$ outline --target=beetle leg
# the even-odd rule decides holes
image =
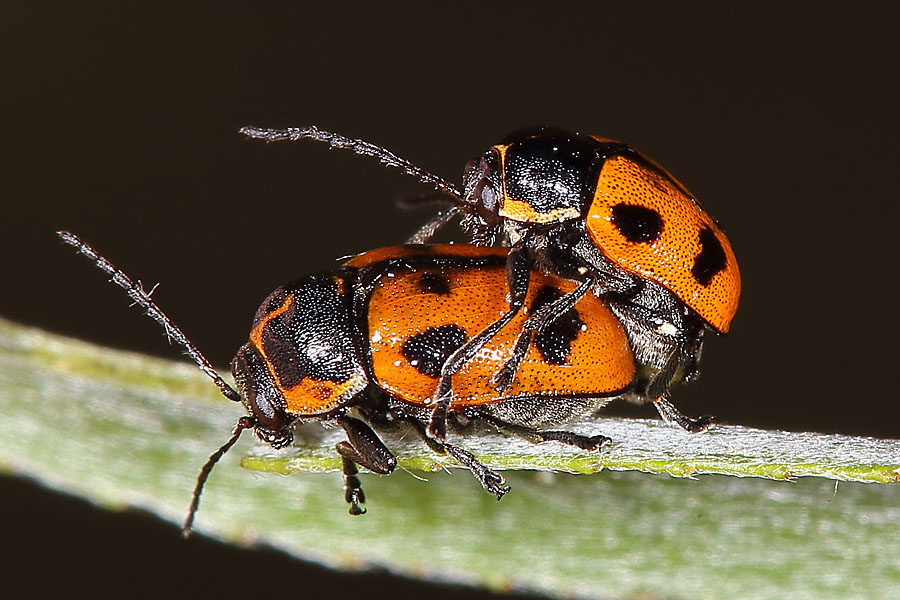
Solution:
[[[353,515],[365,514],[365,508],[359,506],[365,502],[365,496],[359,478],[357,465],[378,474],[390,474],[396,466],[396,458],[369,426],[360,420],[345,416],[341,416],[336,419],[346,433],[349,441],[339,442],[336,446],[337,453],[341,454],[344,478],[345,500],[350,506],[349,512]]]
[[[668,396],[669,385],[675,377],[677,371],[684,361],[681,350],[675,348],[664,366],[652,379],[647,386],[644,396],[652,402],[665,422],[674,424],[691,433],[697,433],[705,431],[714,424],[714,419],[710,416],[702,416],[696,419],[685,416],[669,401]]]
[[[605,444],[611,441],[611,438],[603,435],[585,436],[573,432],[562,430],[537,430],[535,432],[540,442],[555,441],[576,447],[583,450],[590,451],[594,451],[598,450]]]
[[[369,425],[358,419],[345,416],[341,416],[336,419],[347,435],[350,444],[355,450],[354,462],[370,471],[380,474],[390,474],[396,466],[396,458]]]
[[[655,374],[649,382],[646,388],[645,396],[652,401],[665,397],[668,393],[670,385],[675,377],[679,367],[683,361],[682,354],[679,348],[675,347],[661,370]]]
[[[507,263],[507,276],[510,293],[510,309],[499,319],[487,327],[454,351],[442,365],[439,380],[432,399],[434,407],[428,427],[428,434],[439,442],[443,442],[446,430],[446,416],[452,396],[452,377],[501,329],[522,309],[529,285],[533,261],[524,242],[513,247],[508,254]]]
[[[510,489],[500,474],[490,469],[476,459],[471,453],[456,446],[445,443],[444,446],[446,453],[468,468],[486,491],[494,495],[500,500]]]
[[[449,393],[441,396],[441,398],[434,407],[426,431],[427,436],[440,444],[444,443],[446,436],[446,424],[450,398]]]
[[[510,293],[510,309],[496,321],[487,327],[452,353],[442,366],[439,382],[433,397],[434,402],[449,402],[452,387],[451,378],[501,329],[520,311],[524,304],[530,282],[530,274],[534,262],[524,241],[521,241],[510,250],[507,260],[507,276]]]
[[[458,206],[452,206],[438,211],[434,216],[405,241],[406,244],[423,244],[433,237],[436,232],[455,217],[459,212]],[[445,199],[447,198],[446,194],[441,192],[433,192],[419,198],[420,202],[423,198],[426,201]]]
[[[593,278],[586,278],[577,288],[538,310],[526,320],[518,337],[511,356],[505,363],[503,367],[492,376],[491,382],[500,394],[504,394],[513,381],[516,373],[521,362],[524,358],[535,336],[558,318],[573,308],[593,284]]]
[[[342,460],[342,470],[344,479],[345,501],[350,504],[349,513],[352,515],[358,515],[365,514],[366,510],[363,506],[365,502],[365,496],[358,475],[359,472],[356,463],[352,457],[356,452],[349,443],[341,441],[336,445],[336,449],[341,456]]]
[[[666,423],[673,423],[685,430],[691,433],[699,433],[708,430],[715,422],[714,418],[710,416],[702,416],[696,419],[688,417],[683,414],[664,396],[651,400],[661,416]]]
[[[602,435],[586,436],[565,430],[540,430],[504,421],[493,416],[482,413],[478,413],[476,417],[496,427],[500,430],[512,433],[532,443],[541,443],[549,441],[554,441],[570,445],[588,451],[597,451],[605,444],[611,441],[609,437]]]
[[[418,419],[402,414],[397,414],[396,417],[400,420],[410,423],[427,445],[436,453],[449,455],[471,471],[473,475],[486,491],[496,496],[498,500],[510,490],[509,486],[505,484],[503,477],[477,460],[471,453],[459,447],[443,441],[437,441],[429,435],[427,427]]]

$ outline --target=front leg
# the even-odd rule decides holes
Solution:
[[[359,472],[354,457],[358,456],[355,450],[349,443],[343,441],[336,444],[336,449],[341,456],[342,460],[342,470],[344,481],[345,501],[350,505],[349,512],[353,516],[365,514],[366,510],[364,506],[365,502],[365,495],[358,476]]]
[[[361,420],[345,416],[340,416],[336,420],[348,436],[348,441],[339,442],[336,446],[337,453],[341,454],[344,478],[345,500],[350,506],[349,511],[353,516],[366,513],[364,506],[365,498],[358,475],[357,464],[377,474],[390,474],[396,466],[396,459],[390,451],[371,428]]]
[[[433,412],[427,431],[428,435],[438,442],[443,442],[446,432],[446,416],[452,397],[452,377],[491,339],[516,316],[523,306],[528,291],[533,260],[527,246],[527,239],[523,238],[511,248],[507,258],[507,277],[509,289],[509,310],[496,321],[461,346],[449,356],[442,366],[439,380],[432,398]]]
[[[519,366],[526,354],[535,336],[556,320],[569,312],[591,287],[594,280],[588,276],[577,288],[534,312],[525,322],[517,339],[511,356],[500,370],[492,376],[492,383],[500,394],[504,394],[512,383]]]
[[[422,226],[411,236],[406,240],[405,244],[425,244],[433,237],[435,233],[455,217],[459,213],[459,209],[456,205],[440,210],[427,222]],[[439,192],[430,194],[423,196],[418,199],[428,201],[435,199],[447,198],[446,194]]]

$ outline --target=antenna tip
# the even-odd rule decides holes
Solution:
[[[244,126],[239,129],[239,133],[240,133],[250,138],[259,139],[265,139],[267,135],[268,130],[267,130],[252,126]]]
[[[77,246],[82,244],[81,240],[75,235],[67,231],[60,230],[55,233],[61,240],[70,245]]]

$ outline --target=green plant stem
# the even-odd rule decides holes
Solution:
[[[691,435],[658,422],[600,419],[572,425],[582,433],[604,432],[615,441],[598,454],[583,453],[555,443],[534,445],[488,432],[456,439],[491,466],[503,470],[513,490],[498,504],[467,474],[411,437],[384,435],[403,467],[390,477],[363,475],[370,513],[360,518],[347,515],[338,474],[320,474],[340,467],[332,447],[340,434],[309,423],[301,428],[297,447],[276,453],[245,440],[213,471],[198,516],[198,531],[237,542],[256,541],[279,547],[299,557],[346,569],[377,565],[409,576],[466,582],[496,589],[523,588],[560,596],[606,597],[644,594],[691,598],[751,597],[890,597],[900,594],[900,488],[851,482],[894,482],[900,479],[900,441],[718,427],[707,434]],[[243,409],[224,400],[208,379],[193,366],[108,350],[0,321],[0,468],[112,507],[138,506],[180,525],[199,466],[226,438]],[[237,465],[258,470],[300,474],[289,477],[255,475]],[[762,479],[793,479],[792,484]],[[664,473],[674,477],[621,471]]]

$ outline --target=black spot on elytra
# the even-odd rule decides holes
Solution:
[[[726,255],[719,241],[712,230],[707,226],[700,232],[699,241],[701,250],[695,259],[691,272],[694,278],[703,286],[708,286],[715,274],[723,270],[727,264]]]
[[[463,345],[466,340],[466,332],[461,328],[455,325],[444,325],[436,327],[430,327],[423,332],[415,335],[406,340],[401,349],[401,353],[420,373],[432,377],[438,377],[444,364],[451,354]]]
[[[571,344],[578,336],[584,323],[580,318],[577,311],[573,308],[560,315],[535,336],[534,343],[545,361],[550,364],[557,365],[565,364],[571,351]],[[531,306],[532,312],[555,301],[563,296],[559,290],[551,286],[544,286],[538,292]]]
[[[429,272],[425,272],[421,277],[419,281],[419,289],[424,293],[443,295],[450,293],[450,287],[449,280],[441,274]]]
[[[663,227],[663,222],[658,212],[652,209],[641,206],[622,204],[618,204],[612,207],[612,222],[629,242],[652,242],[659,238]]]

